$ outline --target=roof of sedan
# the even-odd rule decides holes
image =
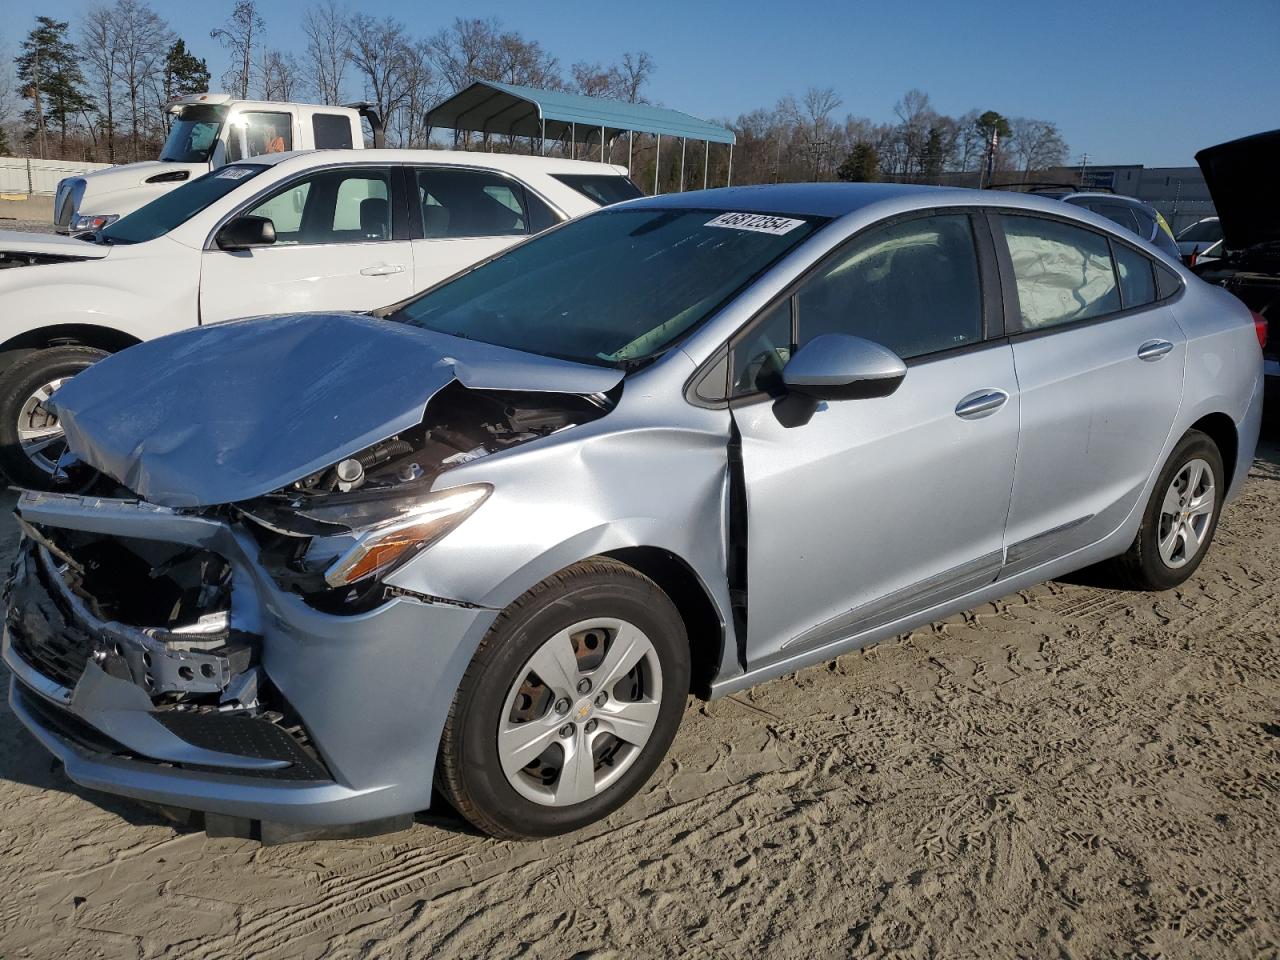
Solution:
[[[939,205],[972,205],[1020,207],[1055,212],[1061,210],[1062,202],[1028,195],[1011,195],[996,191],[890,183],[794,183],[721,188],[677,194],[667,194],[630,201],[626,206],[649,206],[665,208],[716,209],[761,213],[840,217],[880,202],[904,200],[913,201],[920,207]]]
[[[246,158],[245,163],[273,165],[290,163],[300,168],[338,163],[425,163],[473,166],[517,172],[560,173],[595,173],[613,175],[625,171],[625,167],[590,161],[516,154],[425,149],[372,148],[368,149],[293,151]]]

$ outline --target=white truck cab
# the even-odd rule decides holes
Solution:
[[[54,225],[61,234],[98,230],[183,183],[217,167],[256,156],[311,149],[354,149],[366,146],[361,120],[368,120],[374,146],[383,146],[381,121],[370,105],[362,103],[338,106],[282,102],[236,100],[225,94],[199,93],[177,99],[167,106],[174,122],[158,159],[118,166],[61,180],[55,194]]]

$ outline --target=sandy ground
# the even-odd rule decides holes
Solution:
[[[423,816],[411,831],[379,839],[269,847],[176,830],[143,809],[72,785],[6,710],[0,712],[0,958],[454,957],[887,956],[1161,957],[1276,956],[1280,948],[1280,531],[1280,446],[1264,446],[1242,498],[1226,512],[1212,550],[1197,576],[1180,590],[1158,595],[1109,592],[1083,582],[1046,584],[871,649],[711,704],[691,702],[672,754],[646,791],[607,823],[572,837],[529,845],[476,837],[443,812]]]

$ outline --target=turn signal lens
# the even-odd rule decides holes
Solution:
[[[372,576],[384,574],[407,557],[434,544],[468,517],[491,494],[492,488],[489,484],[472,484],[444,490],[415,506],[400,517],[365,530],[356,543],[325,572],[325,580],[330,586],[337,587],[348,585]]]

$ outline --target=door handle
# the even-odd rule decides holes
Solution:
[[[404,266],[397,264],[379,264],[361,269],[360,273],[364,276],[384,276],[396,274],[404,272]]]
[[[1158,360],[1173,350],[1174,346],[1170,341],[1159,339],[1145,341],[1138,349],[1137,356],[1142,360],[1150,362]]]
[[[959,401],[955,408],[955,414],[959,417],[972,420],[983,418],[992,414],[1005,404],[1009,398],[1009,393],[995,388],[989,388],[970,393]]]

